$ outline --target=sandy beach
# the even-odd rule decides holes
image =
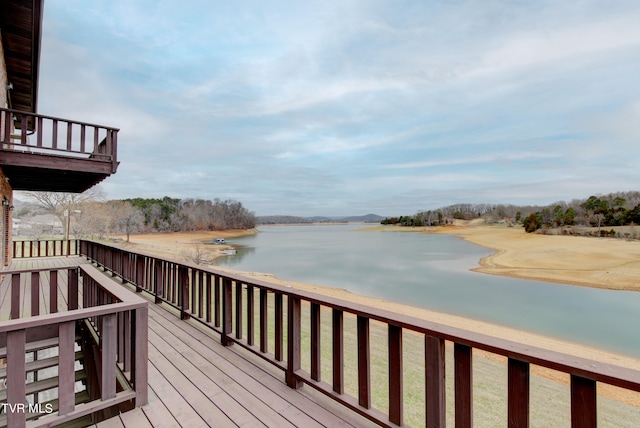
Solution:
[[[640,290],[640,242],[617,239],[527,234],[521,227],[491,226],[453,226],[428,230],[424,228],[410,230],[417,233],[442,233],[456,235],[476,244],[495,249],[496,253],[480,261],[480,268],[473,269],[480,273],[499,275],[576,285],[615,289]],[[310,284],[281,280],[267,273],[241,272],[245,276],[254,277],[334,297],[369,305],[429,320],[565,353],[640,370],[640,360],[603,351],[547,337],[470,319],[354,294],[342,289],[327,287],[317,284]],[[121,242],[117,245],[131,250],[176,259],[182,259],[196,248],[203,249],[202,242],[210,242],[217,238],[226,238],[257,233],[257,231],[223,231],[219,232],[199,232],[132,235],[129,243]],[[600,394],[640,407],[640,395],[601,385],[598,390]],[[535,367],[533,373],[564,383],[568,382],[568,376]],[[205,246],[215,257],[228,247],[224,245]],[[384,227],[385,231],[410,231],[405,228]],[[499,357],[483,355],[488,358],[502,361]],[[231,268],[215,268],[233,272]],[[377,226],[370,229],[380,230]]]

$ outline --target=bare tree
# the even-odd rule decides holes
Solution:
[[[113,231],[120,233],[125,233],[127,237],[127,242],[129,242],[131,233],[137,232],[144,226],[144,215],[142,211],[134,206],[130,203],[125,201],[110,201],[108,204],[111,215]]]
[[[71,219],[66,216],[75,212],[77,213],[82,211],[82,205],[90,201],[99,201],[104,200],[104,193],[100,187],[95,186],[82,193],[46,192],[26,192],[27,195],[32,198],[44,209],[51,214],[56,215],[62,224],[65,236],[70,231],[66,230]]]
[[[195,245],[194,247],[188,250],[184,250],[181,254],[186,260],[193,263],[197,265],[201,265],[212,264],[215,257],[210,249],[204,248],[200,245]]]

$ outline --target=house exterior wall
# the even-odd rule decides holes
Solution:
[[[0,170],[0,268],[8,265],[11,261],[11,254],[10,250],[11,244],[12,212],[10,208],[13,204],[13,191],[1,168]],[[8,104],[7,73],[2,41],[2,33],[0,28],[0,107],[7,108]],[[4,129],[0,129],[0,135],[4,135]],[[4,119],[2,122],[0,126],[4,126]]]
[[[8,96],[7,83],[8,85],[7,77],[7,73],[2,41],[2,31],[0,28],[0,107],[4,108],[8,108],[8,101],[7,94]]]

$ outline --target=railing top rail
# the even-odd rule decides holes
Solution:
[[[36,327],[73,320],[77,320],[109,313],[122,312],[147,306],[148,302],[144,299],[114,283],[93,267],[80,265],[76,266],[56,268],[48,268],[30,269],[6,271],[0,271],[0,275],[19,273],[26,273],[59,270],[79,269],[98,283],[101,288],[119,301],[115,303],[94,307],[77,309],[51,314],[46,314],[25,318],[21,318],[10,320],[0,322],[0,333],[10,331]]]
[[[14,319],[0,322],[0,333],[38,327],[72,321],[81,320],[87,318],[128,311],[138,309],[149,305],[147,301],[141,303],[135,302],[121,302],[88,308],[84,308],[55,313],[56,314],[47,314],[34,316],[27,318]]]
[[[640,371],[545,349],[521,343],[426,320],[311,292],[297,289],[235,274],[193,264],[180,262],[143,253],[138,253],[99,243],[95,243],[112,249],[172,263],[212,274],[238,282],[307,301],[409,330],[450,341],[495,354],[548,368],[578,375],[587,378],[640,392]]]
[[[40,117],[45,119],[54,120],[92,127],[105,129],[114,131],[118,131],[121,129],[102,125],[94,124],[56,117],[39,114],[31,112],[24,111],[4,108],[0,108],[0,111],[6,111],[12,113],[23,115],[26,115],[34,117]]]
[[[99,284],[102,289],[109,293],[113,297],[124,303],[127,303],[143,305],[147,303],[147,301],[141,297],[122,287],[105,277],[101,272],[97,271],[95,267],[84,265],[80,265],[79,268],[83,273],[89,276]]]
[[[37,272],[57,271],[64,270],[77,269],[79,266],[66,266],[62,267],[57,267],[37,268],[29,269],[7,270],[0,270],[0,276],[6,275],[26,273]]]

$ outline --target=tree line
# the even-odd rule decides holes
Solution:
[[[640,225],[640,192],[636,191],[611,193],[606,195],[593,195],[585,199],[575,199],[569,202],[560,201],[544,206],[524,205],[486,204],[463,203],[451,205],[434,210],[421,211],[413,215],[405,215],[397,217],[385,218],[380,224],[396,224],[404,226],[433,226],[451,224],[455,219],[468,220],[483,218],[489,222],[496,221],[501,221],[513,224],[522,224],[528,233],[543,228],[555,228],[568,226],[605,227],[632,225]]]
[[[80,194],[44,192],[33,192],[27,193],[36,203],[41,212],[56,215],[66,235],[68,226],[70,235],[80,237],[97,236],[101,238],[113,234],[126,234],[128,240],[130,233],[149,232],[168,232],[210,230],[250,229],[256,226],[256,215],[244,207],[241,202],[233,200],[182,199],[166,197],[158,199],[150,198],[138,198],[105,201],[100,190],[93,190]],[[19,214],[24,217],[29,213],[23,209]]]

